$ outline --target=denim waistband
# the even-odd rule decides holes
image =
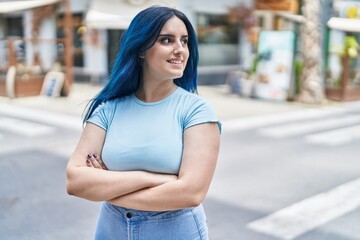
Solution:
[[[107,202],[102,203],[114,213],[125,217],[134,219],[135,218],[139,220],[157,220],[162,219],[171,218],[184,214],[188,212],[192,212],[198,210],[202,210],[202,205],[192,208],[187,208],[178,210],[164,211],[145,211],[126,208],[114,205]]]

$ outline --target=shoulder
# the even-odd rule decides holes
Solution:
[[[92,114],[93,115],[101,114],[102,115],[109,116],[107,117],[113,116],[121,104],[126,103],[124,102],[129,101],[129,96],[125,96],[125,97],[111,99],[101,102],[96,108]]]
[[[178,92],[179,97],[178,98],[181,103],[181,105],[184,109],[186,113],[191,115],[195,113],[199,113],[201,112],[206,113],[211,115],[215,115],[215,114],[209,102],[205,98],[194,93],[189,92],[181,88]]]
[[[130,96],[125,96],[123,97],[110,99],[103,102],[99,105],[100,108],[107,109],[115,109],[117,106],[127,102],[130,100]]]
[[[186,129],[192,126],[204,123],[217,123],[221,133],[221,124],[217,117],[215,112],[208,101],[203,97],[193,93],[188,92],[183,89],[177,92],[179,92],[180,99],[182,99],[181,103],[184,108],[184,114],[183,125],[183,129]]]
[[[182,100],[184,104],[188,104],[189,106],[193,106],[194,104],[199,105],[200,105],[204,104],[209,105],[208,101],[203,97],[198,95],[199,94],[189,92],[180,87],[179,88],[177,92],[178,97]]]
[[[122,98],[118,98],[105,101],[98,105],[91,115],[86,121],[86,122],[90,122],[106,130],[108,129],[115,115],[119,108],[118,106],[122,103],[122,102],[127,101],[127,97],[120,97]]]

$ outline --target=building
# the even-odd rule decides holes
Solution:
[[[18,65],[17,72],[41,71],[46,73],[59,63],[64,66],[64,62],[71,62],[71,75],[75,75],[75,81],[89,81],[93,83],[101,83],[107,80],[113,62],[119,49],[119,39],[128,26],[132,18],[141,10],[151,5],[163,5],[178,8],[188,16],[198,34],[200,58],[199,69],[199,84],[223,84],[228,80],[229,72],[240,70],[253,71],[263,53],[259,52],[259,40],[262,31],[293,31],[294,39],[292,59],[287,65],[277,69],[288,69],[287,77],[280,70],[274,78],[283,78],[286,83],[285,94],[281,94],[283,100],[291,98],[298,93],[300,82],[301,55],[302,51],[300,42],[303,37],[301,27],[304,18],[301,13],[301,4],[305,1],[291,0],[226,0],[222,1],[212,0],[52,0],[38,0],[18,1],[0,0],[0,77],[5,75],[10,63]],[[339,64],[339,55],[334,54],[333,42],[343,43],[346,35],[352,34],[359,41],[358,29],[345,29],[348,24],[344,23],[344,10],[352,19],[352,25],[359,26],[359,1],[325,0],[322,4],[321,19],[319,28],[322,48],[321,60],[325,92],[328,93],[328,85],[339,84],[339,76],[343,71],[343,64]],[[269,78],[263,73],[254,71],[257,85],[266,84],[269,92],[273,92]],[[63,2],[69,1],[72,19],[71,30],[66,34],[65,28],[67,24]],[[359,75],[355,68],[350,73],[350,83],[358,89]],[[65,48],[65,41],[70,34],[72,39],[70,60],[65,61],[69,47]],[[274,62],[265,59],[268,64],[260,61],[260,69]],[[233,13],[237,14],[236,19],[232,19]],[[329,20],[331,16],[339,18]],[[21,7],[14,6],[20,2]],[[2,84],[0,80],[0,96]],[[15,54],[8,54],[11,50]],[[356,89],[355,96],[359,95]]]
[[[160,0],[71,0],[73,51],[72,63],[76,81],[102,82],[106,80],[113,61],[119,48],[119,38],[137,12],[150,5],[163,5],[177,8],[186,14],[198,32],[200,57],[199,70],[199,84],[213,84],[224,83],[228,71],[239,67],[241,57],[239,33],[239,25],[229,25],[227,17],[230,7],[239,4],[239,0],[218,1],[214,0],[200,0],[196,1],[184,0],[165,1]],[[17,63],[21,63],[24,68],[36,65],[46,72],[50,70],[56,62],[64,63],[64,44],[60,41],[54,42],[49,39],[61,39],[65,38],[64,29],[64,8],[61,4],[62,0],[32,0],[34,5],[23,6],[18,9],[10,8],[12,4],[20,1],[7,1],[1,0],[0,4],[6,4],[8,10],[0,10],[0,72],[5,73],[9,65],[8,46],[6,42],[10,39],[14,40],[14,45]],[[42,3],[44,9],[48,5],[49,14],[42,16],[38,31],[34,31],[34,23],[37,17],[38,2]],[[37,45],[29,39],[38,38]],[[242,0],[247,4],[251,5],[251,1]]]

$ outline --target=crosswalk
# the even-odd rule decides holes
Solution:
[[[37,109],[33,109],[25,107],[17,106],[13,106],[6,104],[0,103],[0,115],[16,119],[24,119],[25,121],[34,122],[45,125],[49,125],[78,131],[82,129],[81,117],[74,116],[53,112]]]
[[[224,132],[253,131],[260,136],[271,139],[285,139],[293,137],[298,137],[302,140],[310,144],[314,144],[328,146],[337,146],[354,142],[360,140],[360,113],[359,109],[351,108],[337,108],[307,109],[290,112],[245,118],[246,119],[231,120],[223,122],[223,126]]]
[[[76,144],[73,138],[77,139],[81,133],[82,127],[81,117],[63,114],[42,110],[10,105],[0,103],[0,152],[1,154],[34,149],[40,149],[43,151],[50,151],[57,154],[69,156]],[[67,136],[63,134],[67,132]]]
[[[223,121],[223,132],[234,132],[251,130],[256,132],[260,136],[271,139],[284,139],[294,137],[299,137],[304,141],[310,144],[315,144],[327,146],[335,146],[352,143],[360,140],[360,110],[353,107],[349,108],[344,108],[328,107],[330,108],[307,109],[267,115],[250,117],[240,119]],[[5,140],[4,134],[15,134],[27,137],[34,137],[50,135],[54,133],[56,128],[60,127],[73,130],[81,131],[81,119],[78,117],[63,115],[55,113],[43,112],[39,110],[19,109],[15,110],[1,106],[0,113],[4,113],[0,118],[0,142]]]
[[[31,122],[26,120],[22,120],[9,117],[0,117],[0,129],[13,133],[24,136],[30,137],[34,137],[46,135],[50,134],[54,132],[55,132],[55,127],[49,126],[42,124]]]
[[[274,236],[280,239],[291,240],[296,238],[301,235],[345,214],[355,210],[360,206],[360,178],[354,180],[336,187],[326,192],[321,193],[306,199],[280,210],[265,217],[246,224],[248,228],[258,232]]]
[[[59,128],[64,128],[66,129],[80,131],[82,127],[81,121],[81,117],[72,116],[58,113],[52,112],[36,109],[32,109],[24,107],[18,106],[13,106],[6,104],[0,104],[0,139],[4,140],[4,135],[15,134],[20,136],[29,137],[29,138],[34,137],[44,136],[52,134]]]
[[[232,137],[237,136],[242,139],[250,136],[257,140],[261,137],[261,140],[279,142],[281,147],[285,141],[293,141],[297,145],[301,145],[300,150],[307,149],[305,145],[310,144],[310,145],[326,147],[341,146],[348,146],[351,151],[351,157],[356,159],[359,152],[357,146],[360,142],[360,111],[359,106],[354,105],[348,108],[326,108],[298,110],[293,112],[289,112],[264,116],[258,116],[237,120],[223,121],[223,133],[232,134]],[[334,182],[332,189],[324,188],[326,189],[314,195],[310,194],[305,198],[299,198],[299,201],[287,206],[286,205],[279,209],[271,210],[266,215],[251,221],[246,224],[246,228],[253,233],[259,233],[263,236],[268,236],[272,239],[295,240],[304,235],[313,236],[317,230],[320,232],[337,220],[342,219],[346,219],[347,214],[358,211],[360,204],[360,180],[359,175],[354,174],[354,178],[347,182],[339,184]],[[350,231],[349,236],[353,239],[360,239],[360,235],[355,236],[351,235],[356,231]],[[332,149],[328,152],[337,152]],[[351,239],[343,237],[338,239]],[[353,169],[359,169],[355,165]],[[303,144],[298,144],[300,140]],[[321,239],[315,237],[311,239]],[[339,148],[341,153],[343,149]],[[312,146],[309,147],[311,152]],[[329,164],[334,164],[329,161]]]

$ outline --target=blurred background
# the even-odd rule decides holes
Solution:
[[[198,73],[199,93],[210,101],[223,124],[222,143],[218,167],[208,196],[204,204],[207,212],[211,239],[255,239],[302,239],[351,240],[360,239],[360,166],[359,162],[360,116],[360,0],[195,0],[28,0],[22,1],[0,0],[0,181],[0,239],[91,239],[96,222],[99,204],[67,196],[65,189],[65,165],[81,133],[81,116],[87,103],[107,81],[113,63],[121,46],[119,40],[134,16],[149,5],[163,5],[177,8],[187,15],[197,32],[200,57]]]
[[[359,99],[360,76],[358,71],[359,65],[359,18],[358,1],[333,1],[329,0],[317,1],[251,1],[228,0],[223,2],[213,1],[126,1],[114,0],[100,1],[80,0],[76,1],[36,0],[32,1],[0,1],[0,95],[5,96],[24,96],[40,94],[46,73],[53,70],[66,73],[63,95],[67,95],[72,82],[89,82],[95,84],[100,84],[106,81],[113,62],[119,49],[119,39],[135,14],[145,7],[155,4],[176,7],[187,14],[198,33],[200,57],[199,84],[210,85],[227,83],[233,85],[232,91],[246,96],[280,100],[294,100],[299,98],[304,102],[321,103],[323,99],[347,100]],[[12,89],[6,90],[6,75],[11,65],[16,68],[16,74]]]

